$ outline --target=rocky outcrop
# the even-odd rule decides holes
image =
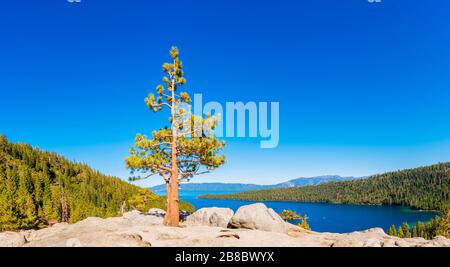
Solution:
[[[15,232],[0,232],[0,246],[50,247],[83,247],[87,246],[126,247],[170,246],[187,247],[197,246],[202,247],[226,247],[230,246],[245,247],[265,247],[274,246],[297,247],[351,247],[355,246],[378,247],[450,247],[450,240],[443,237],[437,237],[433,240],[426,240],[422,238],[410,238],[402,239],[385,234],[382,229],[376,228],[344,234],[328,233],[319,233],[305,230],[286,224],[282,226],[279,220],[270,210],[260,205],[250,205],[251,210],[255,213],[262,213],[254,216],[248,215],[248,207],[242,207],[232,218],[235,229],[220,227],[200,225],[194,225],[186,221],[179,227],[167,227],[162,225],[163,218],[149,213],[142,213],[135,211],[126,213],[121,217],[103,219],[99,218],[89,218],[74,224],[60,223],[44,229]],[[211,212],[207,210],[197,214],[204,214],[208,219],[215,216],[208,216]],[[271,220],[272,224],[263,224],[262,218]]]
[[[205,225],[203,226],[221,227],[226,228],[230,220],[234,213],[232,209],[226,208],[220,208],[215,207],[211,208],[204,208],[200,209],[192,214],[186,218],[186,224],[192,226]]]
[[[255,204],[243,206],[239,208],[234,216],[230,219],[229,225],[234,228],[242,228],[249,229],[266,231],[270,232],[287,233],[289,228],[286,222],[272,209],[268,208],[262,203],[255,203]]]
[[[157,217],[143,215],[138,212],[125,213],[123,217],[119,217],[104,219],[93,217],[88,218],[75,224],[60,223],[48,228],[43,229],[36,231],[31,230],[24,232],[27,242],[22,246],[67,247],[88,247],[92,246],[121,247],[151,246],[148,242],[142,240],[142,238],[136,231],[135,225],[162,225],[162,219]]]

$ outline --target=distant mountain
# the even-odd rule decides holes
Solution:
[[[323,183],[332,182],[360,179],[355,177],[343,177],[336,175],[330,175],[328,176],[323,176],[304,178],[299,178],[287,181],[282,183],[270,185],[247,184],[239,183],[186,183],[181,185],[181,189],[185,191],[212,191],[210,192],[219,191],[234,191],[238,192],[254,190],[258,190],[278,188],[287,188],[303,186],[314,185],[318,185]],[[165,184],[152,187],[151,190],[157,193],[165,192]]]

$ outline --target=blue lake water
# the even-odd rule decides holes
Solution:
[[[398,226],[405,221],[412,225],[418,221],[425,222],[434,217],[437,213],[420,211],[398,206],[351,205],[316,203],[284,202],[262,202],[267,206],[273,209],[278,213],[285,209],[290,209],[302,215],[306,214],[308,218],[308,222],[314,231],[323,232],[330,232],[345,233],[360,230],[364,230],[375,227],[380,227],[386,230],[393,224]],[[236,211],[240,206],[250,204],[255,202],[243,201],[199,199],[199,195],[207,194],[212,192],[198,191],[180,191],[180,199],[190,202],[198,209],[205,207],[227,207]],[[214,192],[215,194],[232,193],[228,191]]]

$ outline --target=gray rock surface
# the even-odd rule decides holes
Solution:
[[[235,228],[241,228],[266,231],[271,232],[288,233],[289,228],[285,221],[272,209],[268,208],[262,203],[256,203],[249,205],[243,206],[239,208],[231,219],[229,225]]]
[[[186,218],[186,224],[192,226],[204,225],[205,226],[221,227],[226,228],[232,217],[234,213],[232,209],[226,208],[221,208],[213,207],[211,208],[203,208],[198,210]]]
[[[11,232],[7,231],[9,232],[0,232],[0,247],[16,247],[24,245],[27,241],[24,234],[22,233],[15,232]]]
[[[450,247],[450,240],[443,237],[437,237],[433,240],[426,240],[422,238],[410,238],[402,239],[385,234],[382,229],[376,228],[344,234],[328,233],[320,233],[306,230],[287,224],[282,225],[278,218],[268,209],[260,205],[249,205],[234,215],[235,225],[242,227],[237,229],[199,225],[190,225],[186,221],[178,227],[167,227],[162,225],[163,218],[153,215],[145,214],[135,211],[126,213],[121,217],[116,217],[104,219],[91,217],[74,224],[60,223],[41,230],[30,230],[18,232],[0,232],[0,246],[55,247],[84,247],[88,246],[105,247],[146,247],[150,246],[179,247],[268,247],[272,246],[293,247],[346,247],[359,246],[382,247]],[[249,206],[254,213],[261,213],[254,216],[247,214]],[[261,222],[262,218],[271,219],[270,223]]]

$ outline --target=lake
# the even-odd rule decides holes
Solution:
[[[407,222],[411,225],[419,221],[426,222],[437,214],[433,212],[426,212],[399,206],[350,205],[338,204],[316,203],[284,202],[262,202],[267,206],[273,209],[278,213],[285,209],[290,209],[302,215],[307,215],[309,224],[314,231],[321,232],[330,232],[343,233],[367,229],[375,227],[381,227],[386,231],[392,224],[399,226],[402,222]],[[229,191],[217,191],[213,192],[199,191],[180,191],[180,199],[192,203],[198,209],[205,207],[225,207],[233,209],[235,212],[240,206],[250,204],[255,202],[244,201],[199,199],[198,196],[210,193],[219,194],[234,193]]]

